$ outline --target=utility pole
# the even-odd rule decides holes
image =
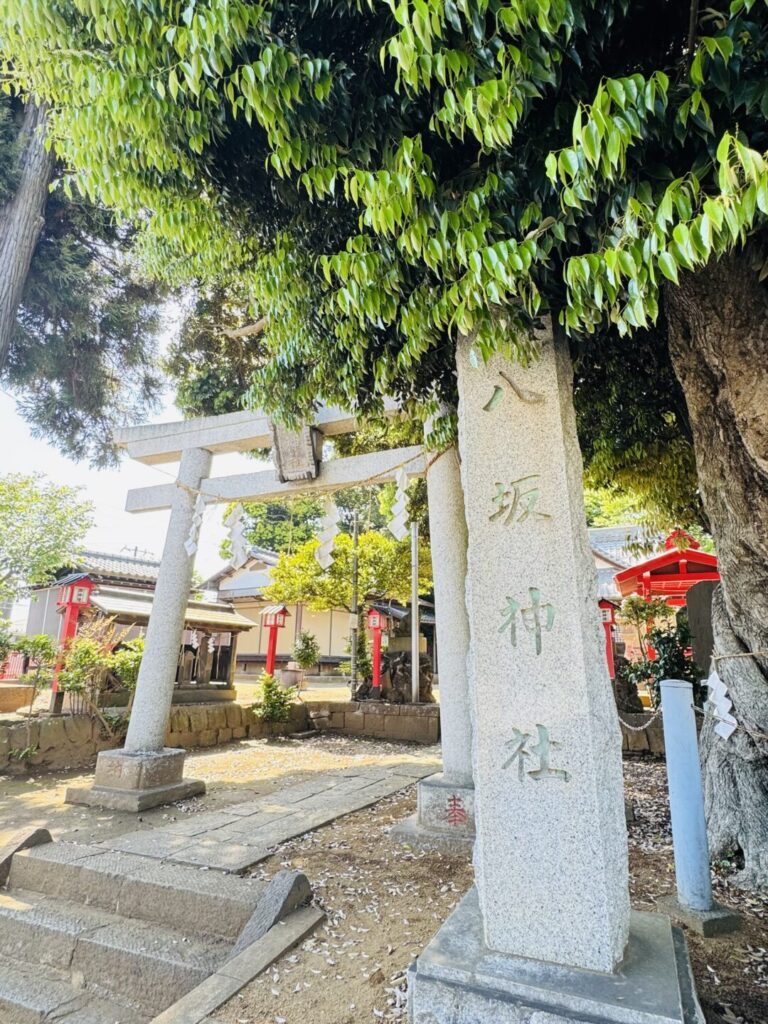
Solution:
[[[412,700],[413,704],[418,704],[420,696],[420,659],[419,646],[420,624],[419,599],[419,531],[417,522],[411,522],[411,571],[412,575],[411,602],[411,670]]]
[[[353,541],[352,562],[352,605],[350,618],[351,634],[351,675],[350,688],[351,698],[354,699],[357,687],[357,651],[359,624],[358,589],[358,577],[359,573],[358,556],[358,513],[356,508],[353,513],[353,528],[352,537]]]

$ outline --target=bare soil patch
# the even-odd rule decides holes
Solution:
[[[311,938],[284,957],[213,1016],[224,1024],[370,1024],[377,1021],[405,1021],[405,971],[474,881],[469,858],[411,851],[389,838],[388,828],[415,809],[415,791],[387,798],[373,808],[350,815],[325,828],[283,845],[256,873],[268,877],[284,866],[304,870],[329,920]],[[744,930],[728,937],[705,940],[690,932],[686,932],[699,994],[708,1024],[768,1024],[768,900],[734,890],[727,881],[731,865],[717,865],[716,870],[716,899],[737,909],[744,917]],[[663,762],[631,758],[625,762],[626,791],[636,808],[636,820],[630,827],[631,900],[636,909],[654,910],[657,898],[674,891],[674,867],[666,797],[666,780]]]

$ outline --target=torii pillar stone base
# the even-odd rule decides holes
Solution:
[[[440,716],[443,771],[418,782],[417,813],[393,828],[392,835],[399,840],[417,847],[438,849],[450,853],[471,853],[475,835],[475,805],[471,757],[471,726],[467,666],[469,643],[469,623],[464,599],[467,565],[467,531],[458,452],[455,446],[430,458],[426,476],[427,483],[438,645],[440,654],[439,669]]]
[[[202,780],[183,779],[184,749],[165,748],[155,752],[128,752],[121,750],[102,751],[98,756],[94,784],[90,787],[71,787],[66,790],[66,802],[130,812],[138,812],[205,793],[205,784]]]

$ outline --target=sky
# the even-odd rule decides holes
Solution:
[[[14,398],[0,391],[0,436],[3,440],[0,456],[0,473],[43,474],[55,483],[82,487],[82,496],[93,503],[94,526],[87,532],[85,548],[116,554],[122,553],[160,559],[170,512],[130,513],[125,512],[125,500],[128,489],[166,482],[176,475],[177,464],[170,463],[159,466],[149,466],[124,458],[118,468],[105,470],[91,469],[86,462],[74,462],[42,439],[34,439],[27,424],[16,411]],[[206,579],[224,563],[217,552],[227,530],[222,524],[223,506],[213,506],[206,509],[194,568]],[[253,471],[253,460],[237,453],[214,456],[212,475]],[[174,406],[170,392],[166,396],[161,410],[151,418],[152,422],[172,421],[183,418]],[[20,610],[15,609],[13,619],[17,620]]]

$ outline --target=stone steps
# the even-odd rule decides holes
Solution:
[[[8,888],[41,893],[93,907],[136,920],[159,924],[189,935],[199,934],[202,923],[208,936],[233,942],[249,919],[264,889],[263,883],[156,860],[135,854],[114,851],[102,846],[65,843],[51,843],[14,854]]]
[[[186,934],[153,922],[132,919],[95,907],[48,895],[16,889],[0,894],[0,957],[9,956],[21,961],[34,962],[58,969],[73,985],[98,992],[108,987],[109,996],[133,1001],[149,1011],[159,1011],[203,981],[224,961],[232,944],[221,939],[203,939],[198,936],[199,928]]]
[[[0,973],[0,1024],[41,1024],[55,1021],[61,1024],[148,1024],[152,1016],[113,1000],[102,998],[89,992],[78,991],[62,973],[35,963],[24,963],[4,956]]]
[[[56,1021],[62,1024],[147,1024],[160,1012],[208,980],[229,957],[237,939],[265,894],[265,883],[171,863],[102,846],[51,842],[13,853],[6,889],[0,888],[0,1024],[21,1024]]]

